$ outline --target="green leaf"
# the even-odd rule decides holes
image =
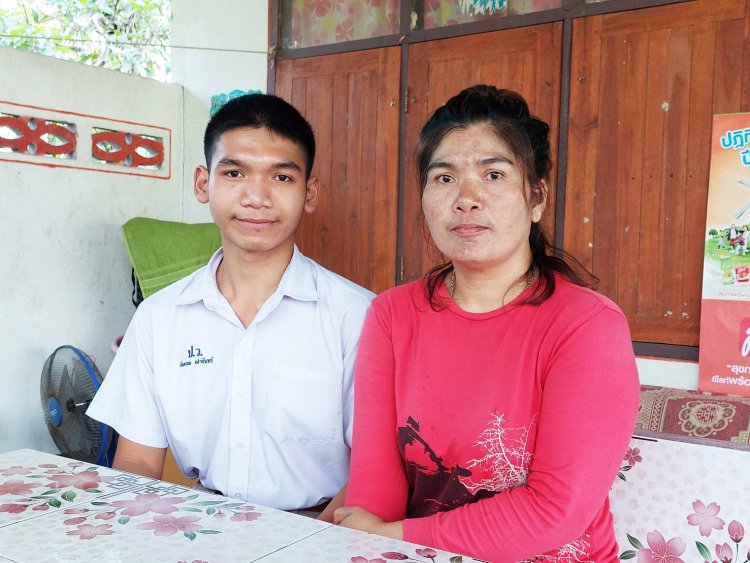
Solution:
[[[711,556],[710,552],[706,546],[702,543],[696,540],[696,544],[697,548],[704,560],[711,561]]]
[[[627,465],[625,466],[623,466],[620,470],[625,472],[630,470],[634,467],[633,466]]]
[[[47,504],[55,508],[60,508],[62,504],[60,500],[56,498],[52,498],[48,500]]]
[[[71,490],[64,492],[61,496],[62,499],[69,502],[72,502],[76,497],[77,496],[75,492]]]
[[[203,529],[198,531],[198,532],[204,534],[218,534],[222,533],[221,531],[205,529]]]
[[[621,480],[626,481],[625,475],[620,472],[619,471],[617,475]]]
[[[86,492],[91,493],[100,493],[103,491],[96,489],[87,489]]]
[[[46,491],[41,495],[47,495],[54,494],[58,491],[56,489],[52,489],[47,491]]]
[[[108,502],[100,501],[92,501],[91,504],[95,506],[106,506],[110,504]]]
[[[183,500],[191,500],[197,498],[198,498],[199,495],[198,494],[195,494],[188,496]]]
[[[200,501],[202,502],[197,502],[191,503],[191,505],[196,506],[210,506],[220,504],[221,504],[225,501]]]
[[[195,533],[193,532],[184,532],[183,535],[187,538],[192,541],[197,537]]]
[[[123,524],[123,525],[128,523],[130,521],[130,517],[128,516],[120,516],[122,517],[118,518],[118,523]]]
[[[644,548],[642,544],[638,539],[634,537],[629,534],[626,534],[627,538],[631,545],[637,549],[642,549]]]
[[[454,556],[450,558],[449,563],[462,563],[463,561],[462,556]]]
[[[216,511],[216,509],[212,507],[210,507],[206,509],[206,515],[211,515],[215,513]]]
[[[621,560],[625,560],[632,559],[636,556],[636,552],[632,550],[627,550],[622,553],[619,557]]]
[[[186,507],[181,507],[181,510],[185,511],[202,513],[202,510],[196,508]]]

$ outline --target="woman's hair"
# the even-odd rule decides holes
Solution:
[[[421,131],[415,154],[421,193],[426,187],[428,168],[435,152],[442,141],[450,132],[477,124],[488,124],[498,138],[505,143],[519,162],[530,189],[530,198],[527,204],[531,207],[544,200],[552,166],[550,154],[549,127],[545,122],[530,114],[527,103],[519,93],[481,84],[466,88],[434,112]],[[524,276],[527,280],[535,268],[538,272],[540,281],[535,291],[525,302],[536,305],[542,303],[552,295],[555,289],[555,274],[560,274],[576,285],[587,286],[591,285],[577,270],[582,271],[592,282],[597,280],[575,258],[550,244],[539,223],[535,222],[531,226],[529,240],[533,261]],[[437,306],[436,291],[439,283],[454,266],[450,263],[444,263],[432,269],[426,276],[425,290],[432,307]]]

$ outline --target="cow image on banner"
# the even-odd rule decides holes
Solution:
[[[701,315],[699,367],[699,390],[750,396],[750,254],[748,246],[750,242],[750,113],[715,115],[713,122],[706,228]]]

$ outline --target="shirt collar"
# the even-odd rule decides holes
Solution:
[[[281,297],[286,296],[301,301],[317,301],[319,297],[314,269],[310,261],[299,250],[295,243],[292,257],[280,281],[277,289],[270,299],[277,295]],[[215,302],[221,295],[216,280],[216,273],[223,256],[223,249],[219,248],[210,259],[202,274],[189,281],[177,298],[177,305],[183,305],[192,304],[202,300],[207,303]]]

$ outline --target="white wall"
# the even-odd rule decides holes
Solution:
[[[268,30],[268,2],[264,0],[248,0],[241,2],[230,0],[217,0],[208,5],[202,0],[172,0],[172,44],[176,46],[172,48],[172,80],[184,86],[185,134],[184,173],[186,180],[191,180],[195,165],[204,163],[202,139],[209,116],[211,95],[251,89],[266,91]],[[183,212],[186,222],[199,222],[210,221],[209,211],[192,197],[192,186],[185,185],[191,191],[186,198]]]
[[[40,374],[46,357],[58,346],[71,343],[93,356],[100,370],[107,370],[112,358],[110,341],[125,330],[133,310],[130,300],[130,265],[119,226],[133,216],[144,215],[179,221],[183,180],[182,157],[182,88],[119,73],[0,47],[0,69],[13,69],[0,80],[0,97],[2,101],[166,127],[172,130],[172,178],[167,180],[81,170],[46,167],[0,160],[0,190],[3,202],[0,209],[0,261],[4,273],[0,278],[0,318],[3,334],[0,345],[3,368],[0,373],[0,451],[26,447],[56,452],[43,421],[39,391]],[[35,110],[19,108],[18,114],[33,115]],[[76,117],[61,115],[61,119],[75,121]]]
[[[698,362],[675,360],[669,360],[653,358],[639,357],[636,361],[638,368],[641,383],[647,385],[655,385],[693,390],[698,388]]]

